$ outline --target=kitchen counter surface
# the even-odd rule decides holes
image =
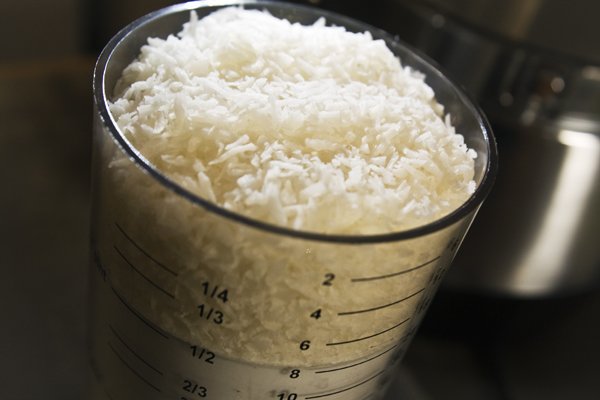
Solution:
[[[4,316],[0,333],[0,398],[8,400],[47,399],[80,399],[84,383],[82,373],[86,366],[84,324],[88,243],[91,110],[91,59],[73,59],[36,64],[0,65],[0,181],[2,185],[0,201],[0,302]]]
[[[0,66],[0,181],[3,185],[0,200],[0,297],[4,317],[0,334],[0,398],[6,400],[61,399],[82,399],[88,370],[85,341],[88,253],[90,165],[92,118],[91,76],[93,56],[34,64]],[[389,399],[435,400],[440,399],[515,400],[596,399],[600,393],[600,384],[597,375],[600,370],[600,291],[562,299],[546,300],[509,300],[453,293],[443,290],[436,299],[393,384]]]

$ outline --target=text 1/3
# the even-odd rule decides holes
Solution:
[[[197,305],[199,312],[199,316],[218,325],[224,323],[224,314],[220,311],[208,306],[204,304]]]

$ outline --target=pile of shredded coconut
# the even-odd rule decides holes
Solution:
[[[125,69],[110,109],[121,131],[142,154],[162,172],[190,191],[229,210],[260,220],[297,229],[329,233],[366,234],[389,232],[421,225],[447,214],[464,202],[475,189],[473,178],[475,152],[467,148],[461,135],[457,134],[420,73],[403,66],[382,40],[374,40],[369,33],[351,33],[340,27],[327,27],[323,19],[308,27],[276,18],[265,12],[232,7],[219,10],[199,20],[195,12],[179,34],[166,39],[150,38],[137,60]]]

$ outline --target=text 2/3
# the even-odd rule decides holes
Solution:
[[[183,383],[182,388],[184,391],[202,398],[207,397],[208,392],[206,387],[202,386],[199,385],[191,381],[186,379]],[[189,398],[181,396],[179,400],[190,400]]]

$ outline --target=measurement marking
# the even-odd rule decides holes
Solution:
[[[350,368],[366,363],[384,355],[389,352],[396,348],[398,346],[397,344],[379,354],[368,359],[354,364],[338,368],[326,370],[316,371],[314,372],[318,374],[321,373],[326,373],[338,371]]]
[[[385,333],[394,329],[400,326],[410,320],[410,318],[408,318],[395,325],[390,328],[388,328],[383,331],[364,337],[350,340],[346,341],[338,342],[327,343],[326,346],[330,346],[346,344],[352,343],[372,338]]]
[[[121,343],[135,356],[150,368],[162,376],[164,374],[148,362],[129,346],[117,332],[112,325],[108,324],[109,328]]]
[[[387,370],[383,370],[369,378],[353,386],[334,392],[324,394],[320,395],[310,396],[305,397],[306,400],[313,399],[321,398],[331,396],[351,390],[364,384],[367,383],[372,380],[384,373]]]
[[[423,288],[418,291],[408,296],[401,299],[388,304],[383,305],[367,309],[361,310],[342,312],[338,313],[339,316],[351,315],[356,314],[374,311],[395,305],[411,298],[424,291],[426,289],[424,288]]]
[[[131,263],[119,249],[115,246],[113,246],[116,251],[127,264],[136,272],[154,287],[162,292],[172,299],[174,299],[174,295],[167,291],[163,288],[157,284],[145,275]]]
[[[156,259],[128,235],[125,231],[119,224],[115,222],[115,225],[119,230],[126,238],[132,244],[156,264],[166,271],[176,277],[178,276],[178,273],[173,270],[162,263]]]
[[[413,333],[414,332],[408,332],[407,334],[402,337],[399,341],[399,344],[403,345],[404,344],[405,344]]]
[[[161,392],[161,390],[155,386],[150,382],[146,379],[137,371],[123,359],[121,355],[119,354],[118,353],[110,342],[106,342],[110,348],[120,361],[132,371],[139,378],[145,383],[155,390],[159,392]]]
[[[385,275],[369,277],[359,278],[352,278],[350,282],[362,282],[389,278],[408,273],[419,269],[429,265],[434,262],[441,258],[441,256],[438,256],[424,263],[412,268],[394,273],[389,274]]]
[[[150,328],[160,335],[165,339],[169,339],[170,338],[142,316],[127,303],[115,289],[111,287],[112,290],[115,295],[127,309],[145,324]]]

